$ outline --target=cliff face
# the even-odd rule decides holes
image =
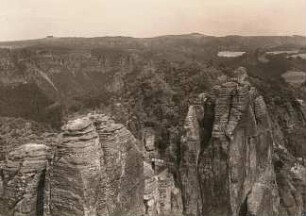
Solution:
[[[277,136],[282,135],[281,140],[285,137],[272,123],[271,117],[274,113],[269,113],[265,101],[242,75],[244,69],[240,68],[236,73],[237,77],[231,81],[215,86],[213,90],[207,94],[204,105],[197,110],[204,110],[204,114],[196,114],[194,105],[190,107],[186,121],[186,133],[183,137],[181,167],[186,167],[180,170],[184,200],[184,208],[186,215],[301,215],[305,210],[305,168],[302,161],[290,154]],[[190,160],[187,165],[185,157]],[[188,179],[186,173],[191,174]],[[290,146],[294,143],[286,143]]]
[[[218,87],[208,100],[214,100],[213,104],[215,112],[212,135],[201,155],[199,170],[201,178],[203,201],[205,207],[204,211],[208,215],[273,215],[277,204],[275,198],[275,182],[274,171],[272,165],[272,150],[273,141],[269,121],[269,117],[262,97],[256,94],[256,90],[247,83],[228,82]],[[213,199],[216,193],[221,198],[217,200]]]
[[[148,157],[147,152],[140,143],[122,124],[118,124],[104,114],[89,114],[85,116],[79,116],[68,121],[62,128],[62,132],[53,135],[31,134],[30,123],[24,123],[29,126],[24,132],[36,142],[42,141],[44,144],[30,143],[23,144],[27,139],[18,139],[14,142],[10,139],[4,139],[2,143],[0,174],[0,216],[21,215],[33,216],[40,215],[48,216],[73,215],[81,215],[88,216],[99,215],[103,216],[110,215],[182,215],[182,204],[180,191],[175,185],[173,176],[168,171],[167,167],[162,163],[158,165],[157,153]],[[9,136],[10,130],[3,130],[4,137]],[[21,136],[23,131],[18,131]]]
[[[111,119],[103,115],[91,115],[83,118],[79,118],[68,122],[64,127],[64,131],[62,141],[55,148],[54,155],[47,168],[47,182],[46,190],[45,215],[119,215],[124,213],[126,215],[139,215],[143,210],[143,167],[142,156],[137,145],[137,140],[122,125],[114,123]]]
[[[42,214],[43,210],[43,195],[45,175],[46,162],[48,158],[48,147],[42,144],[29,143],[21,146],[9,152],[6,157],[5,163],[1,169],[0,186],[0,192],[1,196],[0,201],[0,215],[33,215]]]
[[[182,154],[179,170],[182,186],[182,197],[184,201],[184,212],[188,215],[202,215],[202,202],[201,193],[199,193],[200,185],[198,167],[199,158],[201,150],[201,133],[202,131],[200,123],[203,115],[203,108],[200,106],[193,105],[189,107],[189,108],[184,127],[186,133],[182,136],[181,143],[181,156]]]
[[[46,204],[45,206],[46,214],[59,215],[89,215],[96,214],[96,205],[99,192],[99,185],[101,177],[101,171],[100,160],[101,148],[98,137],[92,122],[87,119],[79,119],[70,122],[64,127],[63,140],[55,147],[55,151],[46,174],[47,178],[46,191]]]

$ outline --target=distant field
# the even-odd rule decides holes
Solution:
[[[286,73],[282,74],[282,76],[285,80],[288,83],[294,85],[300,85],[305,82],[306,78],[306,73],[301,71],[287,71]]]
[[[218,53],[218,57],[238,57],[243,55],[244,54],[246,53],[244,52],[226,51],[221,51],[219,52]]]
[[[288,50],[286,51],[274,51],[266,52],[266,53],[271,55],[286,54],[295,54],[299,53],[299,50]]]

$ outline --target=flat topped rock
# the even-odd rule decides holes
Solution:
[[[92,124],[92,121],[87,118],[79,118],[81,119],[77,119],[69,121],[63,128],[63,130],[74,131],[79,131],[84,129],[88,127],[88,126]]]
[[[14,159],[26,157],[26,156],[30,157],[37,156],[38,154],[38,152],[47,152],[49,148],[49,147],[43,144],[29,143],[27,144],[25,144],[15,149],[8,154],[9,158],[14,158]]]
[[[225,82],[227,83],[223,83],[222,86],[225,87],[236,87],[237,85],[237,83],[235,82]]]

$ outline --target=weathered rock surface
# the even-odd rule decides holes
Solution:
[[[186,119],[184,129],[185,129],[185,133],[182,138],[181,143],[181,153],[182,157],[179,170],[180,172],[182,188],[182,193],[184,204],[184,213],[187,215],[201,215],[202,209],[201,193],[199,193],[200,186],[199,183],[198,166],[199,156],[201,149],[201,130],[200,119],[203,115],[203,111],[202,107],[198,106],[190,106]]]
[[[101,148],[99,141],[98,135],[92,122],[88,118],[78,119],[69,122],[64,127],[63,137],[62,142],[57,144],[54,155],[47,172],[48,184],[46,194],[46,210],[45,215],[59,216],[72,215],[97,215],[97,200],[99,193],[99,189],[101,178],[101,166],[100,162]]]
[[[302,215],[305,210],[305,170],[301,156],[300,163],[297,159],[299,152],[294,156],[285,148],[284,137],[289,137],[289,142],[292,135],[285,134],[279,130],[280,126],[275,127],[276,123],[272,121],[264,99],[247,80],[246,72],[242,67],[234,72],[235,77],[224,83],[216,86],[207,94],[202,107],[191,105],[185,123],[185,133],[182,138],[181,147],[181,158],[180,172],[183,194],[184,211],[186,215],[206,215],[210,216],[217,215],[235,215],[239,216],[254,215]],[[301,123],[297,124],[296,112],[291,109],[294,114],[284,116],[289,120],[285,122],[296,122],[290,127],[303,128]],[[302,134],[298,139],[303,140]],[[286,144],[293,147],[293,143]]]
[[[289,153],[288,150],[278,145],[275,149],[274,162],[275,166],[276,180],[278,187],[279,196],[280,200],[280,206],[279,215],[285,216],[298,215],[302,215],[305,213],[306,203],[306,168]]]
[[[121,125],[114,122],[108,117],[103,115],[90,115],[85,117],[76,119],[68,122],[63,128],[63,135],[62,142],[58,143],[55,150],[54,156],[48,167],[45,206],[45,215],[82,215],[86,216],[101,215],[139,215],[144,211],[143,198],[143,166],[142,157],[137,145],[137,141],[130,132]]]
[[[152,168],[151,164],[144,162],[144,170],[145,182],[144,199],[145,209],[145,213],[147,216],[151,216],[158,215],[160,211],[160,207],[158,201],[159,194],[158,187],[158,182],[156,177],[155,176],[154,171]]]
[[[269,118],[265,104],[262,97],[257,94],[255,89],[250,86],[247,82],[242,82],[238,79],[239,82],[228,82],[223,84],[215,90],[211,98],[215,99],[214,106],[215,113],[211,138],[201,153],[199,165],[199,170],[203,200],[203,214],[208,215],[273,215],[277,201],[274,197],[276,187],[273,167],[272,162],[272,148],[273,142]],[[217,201],[214,197],[218,197]]]
[[[173,174],[169,170],[169,162],[165,156],[160,155],[158,151],[155,147],[155,135],[151,128],[146,128],[144,132],[144,144],[145,148],[144,157],[145,188],[144,201],[146,209],[145,213],[149,216],[160,215],[166,216],[169,215],[181,216],[183,212],[182,197],[181,191],[175,184]]]
[[[143,200],[144,186],[143,160],[141,151],[140,151],[138,142],[135,138],[123,125],[115,123],[112,119],[104,115],[91,115],[90,118],[95,124],[99,138],[102,151],[101,163],[102,171],[102,179],[100,183],[101,192],[99,198],[98,215],[141,215],[144,210]]]
[[[43,197],[45,174],[45,170],[48,158],[48,147],[42,144],[29,143],[20,146],[11,151],[6,155],[6,159],[0,170],[0,215],[5,216],[13,216],[17,215],[22,216],[32,216],[41,215],[43,211]]]
[[[115,123],[111,118],[102,114],[91,114],[70,120],[62,128],[62,132],[54,144],[49,147],[41,144],[29,144],[17,146],[8,148],[1,142],[1,153],[0,191],[1,195],[0,202],[0,215],[43,215],[47,216],[72,215],[96,216],[121,215],[169,215],[181,213],[181,197],[178,188],[174,186],[174,181],[173,177],[162,163],[155,167],[160,167],[164,172],[157,174],[157,170],[153,170],[151,160],[144,155],[138,142],[135,138],[123,125]],[[150,142],[154,147],[154,136]],[[148,162],[144,162],[144,157]]]

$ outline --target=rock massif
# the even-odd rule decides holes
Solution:
[[[186,133],[183,137],[181,144],[182,153],[181,170],[182,185],[184,201],[184,210],[186,215],[235,215],[239,216],[254,215],[301,215],[305,209],[305,167],[295,159],[281,143],[276,143],[275,131],[264,99],[248,81],[244,69],[240,68],[235,73],[235,77],[220,85],[215,86],[212,91],[206,94],[205,103],[201,106],[190,105],[185,127]]]
[[[144,148],[140,143],[123,125],[115,123],[111,118],[102,114],[89,114],[85,116],[79,116],[68,121],[62,128],[62,132],[54,136],[53,142],[42,144],[32,143],[22,144],[22,139],[15,142],[16,147],[8,147],[8,143],[1,143],[0,202],[0,216],[7,216],[23,215],[32,216],[40,215],[49,216],[73,216],[77,215],[92,216],[133,215],[182,215],[182,204],[180,191],[175,185],[173,177],[161,160],[156,158],[158,154],[154,146],[154,133],[149,136],[146,142],[151,148]]]
[[[272,162],[272,148],[273,142],[271,128],[269,124],[269,117],[262,97],[257,94],[255,89],[247,83],[232,82],[228,82],[217,87],[208,100],[213,100],[213,104],[215,112],[210,140],[205,145],[201,154],[199,164],[199,170],[203,201],[203,212],[207,215],[274,215],[275,206],[277,201],[275,198],[275,180]],[[216,194],[220,199],[216,200],[213,198]]]
[[[64,126],[64,130],[62,142],[55,147],[55,152],[49,167],[48,165],[46,192],[46,215],[96,215],[97,210],[97,200],[99,192],[99,186],[101,178],[101,169],[100,162],[101,148],[98,137],[92,122],[88,119],[84,118],[85,119],[79,119],[69,122]]]
[[[63,128],[63,134],[62,142],[55,147],[54,155],[47,170],[46,200],[45,205],[46,215],[82,215],[86,216],[97,215],[139,215],[143,210],[143,169],[142,156],[137,145],[137,141],[128,130],[121,125],[114,123],[109,117],[102,115],[91,115],[84,117],[69,121]]]

